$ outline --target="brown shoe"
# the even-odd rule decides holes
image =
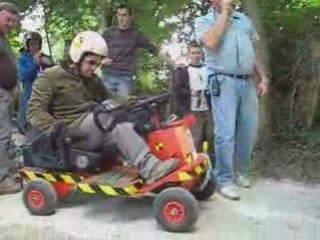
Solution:
[[[146,181],[147,184],[151,184],[164,177],[172,172],[177,169],[179,163],[179,159],[174,158],[169,160],[163,161],[159,161],[152,170],[147,180]]]
[[[21,183],[18,182],[14,179],[10,177],[7,177],[1,181],[0,184],[0,195],[12,194],[17,193],[21,191]]]

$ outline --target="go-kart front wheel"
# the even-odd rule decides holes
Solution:
[[[153,209],[157,223],[161,226],[166,230],[172,232],[185,232],[191,230],[198,218],[199,212],[199,208],[198,203],[195,198],[188,190],[178,187],[172,187],[164,190],[155,198],[153,205]]]
[[[197,200],[204,201],[209,199],[215,192],[217,188],[217,185],[215,180],[211,178],[206,184],[202,190],[196,190],[192,191],[192,193],[195,197]]]
[[[28,182],[26,185],[23,192],[23,200],[24,204],[31,214],[40,216],[49,215],[54,213],[57,205],[57,196],[55,191],[53,187],[50,183],[43,179],[38,179]]]

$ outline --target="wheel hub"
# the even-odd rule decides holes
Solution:
[[[165,206],[163,210],[163,213],[166,220],[170,222],[175,224],[179,224],[183,222],[185,217],[185,210],[184,205],[178,202],[172,201],[173,202],[168,202]]]
[[[41,208],[44,204],[44,198],[42,193],[38,190],[31,190],[28,195],[28,199],[30,204],[33,208]]]

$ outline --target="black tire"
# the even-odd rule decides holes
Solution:
[[[34,215],[41,216],[50,215],[54,213],[56,209],[57,205],[57,196],[55,191],[53,187],[50,183],[43,179],[38,179],[29,182],[25,185],[23,193],[23,200],[24,204],[31,214]]]
[[[164,190],[157,195],[155,199],[153,204],[153,208],[154,214],[158,224],[166,230],[170,232],[183,232],[190,231],[197,220],[199,215],[199,208],[198,203],[195,198],[188,190],[178,187],[171,187]],[[168,216],[168,210],[175,211],[171,214],[176,214],[178,210],[178,216],[176,220],[172,219],[172,218],[177,216]]]
[[[198,190],[192,191],[192,193],[195,197],[198,200],[203,201],[207,200],[215,193],[217,188],[217,185],[215,181],[216,180],[210,179],[206,185],[202,190]]]

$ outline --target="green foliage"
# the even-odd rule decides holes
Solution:
[[[38,0],[10,0],[12,1],[7,1],[13,3],[19,7],[20,11],[24,12],[28,12],[30,10],[36,5],[37,1]]]
[[[285,178],[289,178],[298,181],[302,181],[310,183],[320,183],[320,174],[319,176],[320,169],[319,161],[320,151],[320,129],[316,128],[312,130],[299,126],[292,128],[283,128],[281,132],[276,132],[270,135],[269,139],[263,141],[259,141],[256,146],[253,158],[252,171],[254,173],[269,178],[274,178],[278,179]]]
[[[206,0],[154,0],[150,1],[140,0],[96,0],[92,1],[86,0],[13,0],[26,13],[37,5],[42,5],[45,16],[45,28],[54,50],[60,51],[64,48],[61,47],[66,39],[72,39],[75,34],[80,31],[89,29],[96,30],[105,30],[102,26],[109,26],[115,22],[114,13],[117,6],[121,3],[127,3],[133,7],[136,25],[159,46],[166,40],[170,40],[170,36],[176,31],[180,32],[179,41],[187,41],[192,37],[193,21],[195,17],[205,13],[208,7]],[[320,0],[284,0],[280,1],[276,0],[259,0],[257,4],[261,7],[262,20],[269,43],[272,58],[271,65],[273,76],[273,85],[281,89],[291,90],[292,80],[288,81],[291,75],[292,68],[295,64],[295,60],[300,56],[307,43],[311,33],[312,35],[314,25],[319,24],[319,12]],[[145,54],[141,56],[139,63],[140,69],[139,73],[143,79],[149,79],[145,76],[153,75],[141,71],[151,71],[155,72],[163,67],[161,63]],[[164,26],[159,27],[159,22],[165,22]],[[17,39],[13,39],[15,45],[17,45]],[[248,0],[243,0],[243,4],[249,2]],[[301,65],[297,71],[305,67]],[[190,29],[186,30],[187,25]]]
[[[268,46],[271,68],[272,109],[273,131],[268,141],[258,144],[256,151],[256,165],[259,172],[267,176],[284,177],[291,177],[298,180],[306,180],[319,181],[320,133],[317,129],[311,132],[302,125],[290,121],[291,112],[300,105],[296,102],[301,88],[308,82],[311,64],[310,59],[310,41],[318,32],[320,24],[320,0],[241,0],[246,10],[254,9],[250,13],[261,12],[260,20]],[[182,42],[189,41],[193,36],[193,20],[198,16],[206,13],[208,8],[207,0],[70,0],[13,0],[26,14],[36,6],[42,6],[45,14],[45,28],[56,56],[62,55],[64,40],[72,38],[77,32],[89,29],[102,31],[115,23],[115,8],[121,3],[126,2],[134,7],[135,23],[153,42],[160,46],[164,42],[170,39],[173,33],[179,32],[178,40]],[[168,88],[168,69],[155,58],[143,51],[139,54],[138,71],[138,78],[136,82],[136,93],[154,93]],[[17,33],[10,35],[11,44],[18,49]],[[253,8],[256,3],[259,9]],[[162,27],[159,27],[159,23],[164,23]],[[164,76],[161,80],[158,76]]]
[[[256,152],[254,160],[254,170],[265,177],[286,178],[290,178],[300,181],[319,182],[320,165],[318,163],[320,152],[320,146],[319,141],[320,133],[319,129],[314,129],[310,130],[304,123],[300,122],[300,108],[304,107],[305,103],[302,95],[309,94],[305,91],[301,91],[311,82],[311,70],[312,64],[310,44],[313,38],[317,37],[319,26],[320,0],[272,0],[264,1],[258,1],[262,16],[261,21],[264,27],[265,35],[268,43],[272,76],[271,81],[271,93],[270,98],[272,109],[272,134],[259,142],[256,148]]]
[[[44,13],[45,22],[44,29],[50,40],[50,50],[52,50],[55,58],[61,58],[64,41],[73,38],[75,34],[81,31],[90,29],[91,30],[104,31],[103,26],[109,26],[115,23],[115,10],[118,5],[127,1],[111,0],[94,0],[96,1],[81,0],[77,1],[73,0],[35,0],[31,1],[21,0],[16,0],[17,5],[27,13],[36,6],[41,6]],[[184,4],[192,1],[167,0],[157,1],[132,0],[126,2],[134,8],[134,22],[150,39],[160,47],[164,40],[169,39],[171,35],[176,29],[173,24],[167,24],[159,28],[159,23],[172,16],[177,15]],[[157,81],[155,76],[157,71],[163,68],[163,64],[156,59],[150,56],[143,51],[140,55],[139,64],[138,79],[143,79],[138,86],[144,86],[143,89],[149,90],[153,88],[158,89],[158,83],[162,86],[162,82]]]

